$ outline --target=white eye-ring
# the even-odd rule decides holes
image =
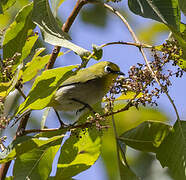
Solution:
[[[104,71],[107,73],[111,73],[112,71],[112,70],[109,66],[105,66]]]

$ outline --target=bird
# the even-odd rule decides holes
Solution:
[[[78,71],[64,81],[62,83],[57,89],[50,101],[47,107],[52,107],[55,111],[62,128],[63,127],[66,126],[61,119],[59,114],[58,111],[69,112],[73,111],[80,112],[87,108],[95,114],[96,113],[93,109],[92,106],[101,101],[104,96],[106,95],[109,90],[111,86],[119,75],[124,75],[124,73],[120,71],[120,70],[119,66],[114,63],[107,61],[101,61],[87,68]],[[21,116],[17,117],[13,125],[12,126],[20,119],[26,115],[31,112],[31,109],[27,109]]]
[[[56,91],[49,104],[49,106],[53,107],[55,111],[80,111],[86,108],[91,109],[92,109],[91,106],[95,104],[101,100],[106,95],[110,88],[110,87],[116,78],[120,75],[124,75],[124,73],[120,71],[120,68],[114,63],[107,61],[102,61],[100,62],[95,64],[87,68],[79,70],[79,71],[70,77],[62,83]]]

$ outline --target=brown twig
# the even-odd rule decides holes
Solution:
[[[1,165],[0,172],[0,180],[4,180],[6,177],[7,172],[9,167],[11,163],[11,161],[9,161]]]
[[[94,122],[95,124],[97,120],[100,120],[96,118],[95,118],[89,122],[86,122],[82,124],[74,125],[67,126],[60,128],[68,131],[69,131],[73,129],[77,129],[80,128],[82,129],[87,128],[93,125]],[[132,102],[138,95],[137,93],[124,107],[116,111],[109,112],[99,116],[99,118],[102,118],[110,116],[121,112],[126,111],[131,107],[133,106],[132,103]],[[54,129],[35,129],[25,130],[21,133],[25,135],[27,134],[34,133],[48,132],[52,132],[60,129],[56,128],[52,128]]]
[[[88,3],[88,0],[78,0],[73,10],[65,23],[62,28],[63,31],[67,33],[68,33],[69,30],[78,14],[83,6]],[[46,65],[46,69],[51,69],[53,66],[55,62],[61,48],[60,46],[55,46],[50,57],[48,64]]]
[[[19,92],[21,96],[25,99],[26,99],[26,95],[25,95],[20,87],[21,86],[15,86],[15,87]]]
[[[142,44],[130,42],[124,42],[118,41],[120,42],[111,42],[103,44],[100,46],[102,48],[107,46],[110,45],[118,44],[123,45],[128,45],[135,46],[139,48],[141,47],[146,48],[153,48],[153,46],[145,44]]]
[[[66,130],[69,131],[75,129],[81,128],[82,129],[92,126],[92,124],[95,122],[84,122],[86,123],[76,125],[61,127],[60,129]],[[47,132],[53,132],[57,130],[59,130],[59,128],[55,128],[51,129],[36,129],[24,130],[23,133],[24,135],[32,133],[36,133]]]

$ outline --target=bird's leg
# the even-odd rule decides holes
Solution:
[[[59,122],[61,126],[61,128],[65,127],[66,126],[62,121],[59,115],[58,110],[57,112],[54,108],[54,110],[58,118]]]
[[[83,102],[80,100],[73,98],[72,99],[72,100],[81,104],[85,106],[81,108],[76,112],[80,112],[86,108],[88,108],[95,116],[96,113],[90,105],[84,102]]]

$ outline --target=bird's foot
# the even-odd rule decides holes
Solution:
[[[83,102],[80,100],[78,100],[74,98],[72,98],[72,100],[77,102],[85,106],[83,106],[83,107],[76,111],[76,115],[80,112],[84,110],[85,108],[89,109],[95,116],[96,113],[92,107],[88,104],[84,102]]]

